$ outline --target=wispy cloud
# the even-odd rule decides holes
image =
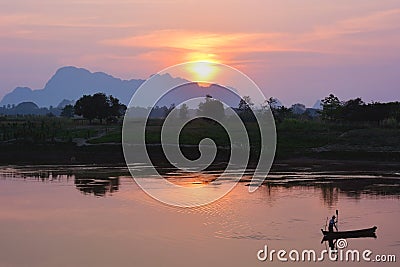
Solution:
[[[101,41],[103,45],[127,47],[139,47],[148,49],[143,55],[148,61],[152,56],[157,55],[157,60],[167,57],[172,57],[165,54],[170,52],[176,60],[195,60],[204,59],[221,61],[227,63],[240,53],[251,52],[289,51],[293,49],[281,41],[288,38],[287,33],[229,33],[203,32],[176,30],[168,30],[156,31],[146,34],[126,38],[112,39]]]
[[[167,57],[166,52],[171,53],[176,60],[211,59],[232,62],[236,59],[243,58],[242,54],[256,53],[263,54],[276,52],[277,53],[285,52],[304,53],[304,55],[341,54],[346,55],[350,54],[359,55],[363,50],[354,51],[355,46],[359,47],[370,46],[379,42],[380,46],[387,39],[366,41],[362,36],[377,32],[383,35],[388,31],[400,29],[400,9],[392,9],[373,13],[363,16],[346,19],[329,24],[316,26],[311,31],[294,33],[290,32],[256,32],[252,33],[195,31],[173,29],[156,31],[131,37],[107,39],[99,43],[109,46],[132,47],[138,47],[146,49],[142,56],[145,60],[149,60],[156,55],[157,60]],[[396,43],[400,38],[393,37]]]
[[[400,9],[392,9],[388,10],[377,12],[364,16],[347,19],[339,21],[331,25],[328,25],[316,27],[312,34],[313,34],[318,38],[330,38],[337,37],[341,35],[357,34],[361,33],[365,33],[377,31],[384,31],[394,29],[400,29]]]

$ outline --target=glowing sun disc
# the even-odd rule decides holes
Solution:
[[[196,81],[209,81],[215,74],[217,70],[215,65],[211,62],[203,61],[199,61],[201,62],[193,62],[191,65],[190,70],[194,75],[196,77],[194,77]]]

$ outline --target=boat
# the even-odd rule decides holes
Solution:
[[[363,229],[347,231],[341,231],[333,232],[325,231],[321,229],[322,232],[325,240],[331,239],[350,238],[372,237],[376,237],[375,233],[377,228],[375,225],[374,227]]]

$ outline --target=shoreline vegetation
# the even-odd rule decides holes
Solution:
[[[400,162],[400,129],[383,127],[371,124],[350,124],[294,119],[287,119],[277,125],[277,149],[273,169],[281,169],[280,164],[287,164],[294,167],[303,167],[307,169],[318,169],[320,164],[325,165],[321,170],[337,170],[350,171],[356,168],[361,170],[390,169],[397,170]],[[6,140],[0,140],[0,165],[26,165],[42,164],[46,165],[90,164],[125,165],[121,142],[122,136],[122,126],[121,122],[110,124],[89,124],[86,120],[54,117],[21,116],[21,117],[6,117],[0,118],[0,130],[2,134],[0,138],[8,134],[18,137]],[[199,152],[197,144],[206,134],[213,133],[211,138],[215,140],[220,149],[217,155],[216,163],[226,162],[229,157],[229,151],[223,131],[219,131],[212,125],[205,121],[187,125],[182,132],[182,152],[190,158],[196,158]],[[154,119],[148,124],[146,139],[152,160],[160,162],[162,153],[159,132],[162,126],[162,120]],[[250,167],[257,163],[257,138],[254,137],[252,145],[254,149],[249,163]],[[249,122],[250,136],[254,135],[255,127]]]
[[[364,104],[359,98],[343,102],[333,95],[329,95],[321,102],[323,110],[314,112],[313,117],[308,113],[300,113],[282,106],[277,106],[274,99],[270,98],[266,107],[270,107],[275,119],[277,135],[277,144],[274,164],[272,168],[279,170],[284,164],[300,168],[317,170],[322,163],[321,170],[352,170],[356,168],[363,170],[387,169],[396,170],[400,161],[400,102]],[[125,165],[122,147],[122,117],[126,108],[118,99],[102,94],[92,96],[83,96],[75,106],[67,105],[63,112],[64,116],[59,117],[52,115],[0,115],[0,165],[25,165],[44,164],[49,165],[88,164]],[[215,166],[219,166],[229,160],[229,137],[222,126],[205,118],[190,121],[183,129],[180,135],[180,143],[183,154],[192,159],[199,157],[198,143],[206,137],[214,140],[218,148]],[[146,142],[150,158],[159,165],[167,166],[161,147],[161,129],[166,115],[176,106],[157,108],[151,111],[151,116],[146,125]],[[245,97],[240,102],[236,111],[244,122],[249,136],[251,148],[249,167],[253,167],[257,164],[260,145],[259,129],[251,110],[252,103],[250,98]],[[198,112],[220,112],[224,117],[224,110],[218,101],[207,95],[204,102],[200,103]],[[178,120],[192,112],[187,107],[180,107]],[[97,110],[109,110],[99,114]],[[77,118],[74,113],[83,116]],[[100,105],[94,109],[92,105]]]

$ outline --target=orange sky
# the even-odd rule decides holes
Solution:
[[[311,106],[315,100],[333,92],[342,98],[361,97],[365,100],[398,100],[400,64],[400,2],[396,0],[376,1],[358,0],[346,1],[294,0],[272,1],[194,1],[172,0],[157,1],[101,0],[73,0],[65,1],[43,0],[4,0],[0,4],[0,98],[17,86],[27,86],[41,89],[58,67],[72,65],[86,68],[92,71],[103,71],[120,78],[144,78],[170,65],[193,60],[212,60],[237,67],[255,80],[268,96],[276,96],[288,105],[299,101]]]

